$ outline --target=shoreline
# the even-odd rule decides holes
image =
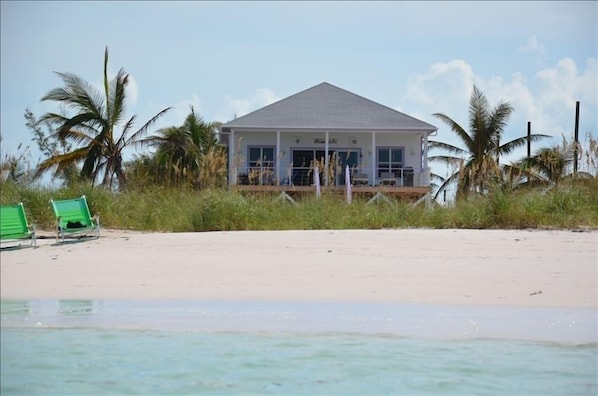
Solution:
[[[25,329],[29,328],[149,331],[215,333],[236,333],[318,335],[334,333],[357,334],[367,336],[454,340],[474,340],[485,339],[559,343],[571,345],[593,345],[598,343],[598,313],[595,309],[572,308],[476,306],[450,306],[446,305],[369,302],[243,301],[87,300],[2,300],[1,329]]]
[[[0,253],[1,280],[0,297],[5,300],[60,299],[105,300],[181,300],[214,301],[224,300],[275,301],[380,302],[474,306],[581,308],[598,308],[597,296],[598,232],[515,230],[468,230],[395,229],[387,230],[247,231],[188,233],[147,233],[131,231],[103,230],[100,239],[68,240],[57,245],[54,239],[39,239],[37,248],[3,249]]]

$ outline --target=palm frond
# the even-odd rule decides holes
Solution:
[[[125,73],[124,69],[121,68],[114,79],[110,83],[109,99],[110,107],[110,116],[109,120],[110,124],[114,126],[120,123],[124,116],[126,111],[126,86],[128,85],[129,75]]]
[[[488,139],[487,133],[488,129],[487,126],[490,115],[489,106],[488,102],[484,94],[474,85],[472,94],[471,94],[469,106],[469,116],[470,130],[474,141],[478,141],[472,146],[467,146],[470,148],[479,148],[481,143]],[[473,152],[476,150],[470,150]]]
[[[503,132],[511,115],[514,110],[512,106],[507,102],[503,102],[496,106],[494,110],[491,114],[489,118],[488,127],[489,131],[496,137],[497,141],[501,138]]]
[[[451,156],[445,155],[434,155],[436,156],[432,156],[428,157],[428,161],[434,163],[439,163],[444,164],[450,166],[455,166],[464,162],[464,159],[460,157]]]
[[[59,134],[60,138],[67,140],[70,140],[78,144],[82,143],[86,145],[99,144],[99,142],[93,137],[84,132],[73,129],[68,129]]]
[[[131,139],[133,139],[137,140],[141,135],[145,134],[150,127],[160,118],[166,114],[170,109],[171,111],[171,107],[167,107],[155,115],[149,120],[138,130],[131,136]]]
[[[110,86],[108,76],[108,63],[109,55],[108,48],[106,45],[105,49],[104,60],[103,75],[104,91],[104,95],[106,102],[106,120],[112,120],[111,110],[112,112],[112,105],[110,101]]]
[[[131,137],[129,140],[127,137],[129,131],[133,128],[136,117],[136,115],[133,115],[125,124],[123,127],[122,133],[121,134],[117,141],[116,145],[119,146],[123,146],[123,147],[129,144],[134,142]]]
[[[84,159],[87,154],[86,148],[82,148],[80,149],[74,150],[68,153],[55,155],[48,158],[38,164],[35,174],[36,178],[40,176],[44,173],[56,167],[54,174],[55,176],[61,173],[61,172],[72,164],[74,164]]]
[[[95,114],[91,113],[80,113],[70,118],[64,119],[62,125],[60,125],[57,132],[61,137],[73,128],[77,128],[82,131],[87,131],[91,134],[98,134],[100,130],[95,127],[103,128],[106,126],[102,118],[98,119]]]
[[[454,133],[458,136],[467,148],[472,147],[473,143],[471,136],[456,122],[449,117],[441,113],[435,113],[432,115],[439,119],[449,126]]]
[[[447,189],[451,184],[458,183],[459,179],[459,172],[456,172],[452,174],[452,175],[445,179],[439,187],[434,196],[434,199],[437,199],[441,192]]]
[[[79,111],[92,112],[100,119],[103,115],[103,101],[101,96],[97,90],[87,82],[77,75],[70,73],[58,73],[66,87],[61,88],[57,88],[50,91],[40,100],[45,101],[53,101],[63,103],[69,107]]]
[[[461,148],[447,143],[436,141],[429,141],[429,149],[432,150],[442,150],[459,155],[467,155],[470,153],[469,152]]]
[[[510,154],[514,150],[518,148],[523,147],[527,144],[527,136],[523,137],[520,137],[503,144],[499,148],[499,153],[502,155]],[[533,134],[529,136],[531,142],[535,142],[546,138],[550,138],[552,136],[540,134]]]

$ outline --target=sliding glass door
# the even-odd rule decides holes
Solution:
[[[292,181],[294,185],[313,185],[313,173],[312,168],[317,161],[321,174],[323,170],[325,162],[325,150],[311,149],[295,149],[292,153]],[[322,176],[320,179],[320,184],[324,183]],[[333,151],[329,151],[329,155],[333,155]]]
[[[295,149],[292,153],[293,166],[292,167],[292,181],[294,185],[313,185],[313,168],[316,164],[319,168],[320,174],[320,184],[324,185],[326,180],[325,163],[325,150],[315,149]],[[353,170],[359,166],[359,150],[328,150],[329,159],[328,163],[330,172],[328,178],[330,185],[345,185],[345,168],[347,165]]]

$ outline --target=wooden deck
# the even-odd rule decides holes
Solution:
[[[424,187],[382,186],[352,186],[352,195],[355,199],[360,196],[369,199],[375,196],[382,194],[387,197],[397,199],[417,200],[423,197],[432,191],[430,187]],[[229,188],[234,191],[260,194],[259,193],[281,194],[285,193],[293,197],[300,196],[306,196],[310,194],[316,195],[316,186],[270,185],[233,185]],[[321,186],[321,194],[345,195],[346,187],[344,186],[327,187]]]

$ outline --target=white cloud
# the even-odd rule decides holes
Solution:
[[[135,106],[137,104],[138,100],[138,93],[139,89],[138,85],[136,81],[131,74],[130,76],[129,74],[128,83],[128,84],[126,88],[126,97],[129,103],[129,105]]]
[[[234,118],[234,116],[239,117],[265,106],[273,103],[279,100],[278,96],[271,90],[267,88],[260,88],[255,90],[255,92],[248,97],[239,99],[236,99],[226,94],[226,110],[222,112],[225,116],[217,118],[224,120],[230,120]]]
[[[548,55],[546,50],[544,46],[540,43],[535,35],[532,35],[528,40],[523,46],[519,47],[519,52],[530,55],[534,56],[537,65],[541,66],[545,65],[548,59]]]
[[[428,72],[420,75],[409,76],[405,100],[427,105],[432,105],[442,103],[447,99],[445,95],[450,95],[452,101],[458,100],[463,98],[467,99],[471,90],[474,79],[474,75],[470,66],[465,61],[457,59],[446,63],[437,63],[431,66]]]
[[[598,133],[596,129],[596,107],[598,100],[596,59],[589,59],[584,70],[580,71],[574,61],[569,58],[563,58],[554,67],[541,70],[535,75],[538,88],[534,93],[535,105],[539,109],[537,121],[541,127],[542,132],[559,137],[563,134],[570,135],[574,127],[575,110],[576,102],[580,100],[580,106],[585,114],[581,114],[586,129],[590,129],[594,134]]]
[[[437,126],[441,134],[438,140],[442,140],[448,133],[440,120],[431,115],[435,113],[441,113],[447,115],[461,125],[466,126],[468,118],[468,103],[476,78],[470,65],[462,60],[458,59],[443,63],[437,63],[433,65],[424,73],[410,76],[407,81],[406,94],[402,99],[402,104],[400,111]],[[453,144],[459,144],[455,141],[443,140]],[[454,137],[451,133],[450,138]]]
[[[559,143],[563,134],[569,138],[574,128],[575,108],[576,100],[581,102],[580,136],[590,132],[596,136],[597,132],[597,64],[594,58],[589,59],[581,71],[572,59],[564,58],[551,67],[542,69],[532,76],[526,76],[521,73],[514,73],[508,79],[498,76],[485,79],[476,75],[469,64],[461,60],[435,64],[422,74],[412,75],[408,80],[407,93],[402,102],[406,113],[427,120],[439,128],[438,136],[434,139],[453,144],[461,145],[455,135],[439,120],[429,116],[434,113],[444,113],[466,129],[468,125],[468,108],[469,98],[474,82],[486,96],[492,108],[502,101],[508,102],[515,108],[505,131],[504,141],[526,136],[528,120],[532,125],[532,133],[540,133],[555,136],[554,142]],[[524,151],[514,154],[514,157],[520,157]],[[546,141],[540,145],[547,146],[552,142]]]
[[[525,45],[521,46],[519,49],[520,52],[527,53],[536,53],[542,55],[546,54],[546,51],[543,45],[539,43],[538,38],[534,35],[533,34],[528,40]]]

